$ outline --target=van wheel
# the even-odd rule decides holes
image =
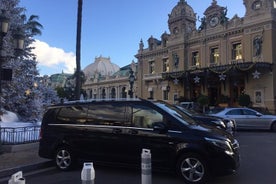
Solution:
[[[72,169],[75,164],[75,159],[73,153],[69,148],[65,147],[62,147],[58,149],[55,156],[55,161],[56,165],[59,169],[64,171]]]
[[[184,179],[186,183],[193,184],[205,183],[208,177],[207,167],[204,161],[199,155],[191,153],[188,154],[185,154],[180,157],[176,165],[178,174]]]

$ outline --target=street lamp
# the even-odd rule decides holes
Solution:
[[[0,16],[0,23],[1,31],[1,35],[6,35],[7,31],[8,33],[9,23],[9,18],[5,16],[5,12],[3,9],[2,12]]]
[[[9,30],[10,19],[6,16],[6,12],[5,10],[1,10],[0,19],[0,61],[0,116],[2,113],[2,101],[1,96],[2,98],[2,80],[10,80],[12,79],[7,79],[3,76],[6,76],[12,73],[12,71],[11,69],[7,69],[3,70],[2,65],[4,61],[5,57],[3,53],[4,47],[3,49],[4,38],[8,32]],[[17,29],[15,34],[13,34],[14,43],[14,47],[15,55],[16,57],[24,48],[24,43],[25,37],[21,30],[19,29]],[[0,120],[1,122],[1,117]]]
[[[129,73],[130,73],[129,77],[129,81],[130,87],[129,94],[130,98],[133,98],[133,86],[135,79],[134,73],[132,69],[130,69]]]
[[[17,31],[14,35],[13,33],[14,45],[15,51],[15,55],[19,54],[19,52],[20,52],[24,49],[24,45],[25,37],[21,30],[19,29],[17,29]]]
[[[7,33],[9,28],[9,19],[5,14],[5,10],[1,10],[0,21],[0,26],[1,30],[0,35],[1,38],[0,43],[0,115],[2,115],[2,84],[1,86],[2,80],[2,75],[3,77],[2,69],[3,53],[2,54],[3,50],[3,39]],[[1,117],[0,119],[1,121]]]
[[[6,11],[5,10],[1,10],[0,19],[0,121],[2,121],[1,118],[2,113],[3,115],[2,108],[2,80],[11,80],[11,76],[10,79],[6,79],[12,72],[12,70],[11,69],[7,69],[3,70],[2,67],[2,65],[4,61],[4,56],[3,52],[4,48],[3,49],[4,38],[8,32],[9,28],[10,20],[6,15]],[[22,51],[24,48],[24,39],[25,39],[24,35],[20,32],[17,33],[13,35],[14,39],[14,41],[15,55],[17,56],[21,50]],[[2,151],[2,146],[1,148],[2,143],[1,138],[1,125],[0,127],[0,154]]]
[[[2,110],[2,88],[1,84],[2,78],[2,64],[3,56],[2,52],[3,48],[3,39],[6,34],[7,34],[9,26],[9,20],[5,15],[5,11],[3,10],[1,11],[0,20],[0,30],[1,28],[0,37],[0,121],[3,121],[1,120]],[[2,151],[1,130],[1,125],[0,127],[0,155]]]

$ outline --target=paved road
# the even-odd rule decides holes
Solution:
[[[240,143],[241,149],[241,167],[235,175],[226,176],[217,178],[210,182],[213,184],[243,184],[248,183],[252,184],[271,183],[276,183],[276,133],[268,132],[254,132],[238,132],[236,136]],[[95,184],[106,184],[110,183],[115,184],[140,184],[141,182],[140,170],[111,167],[97,166],[95,166],[96,176]],[[40,173],[25,176],[26,180],[26,184],[74,184],[81,183],[80,177],[81,167],[77,170],[68,172],[61,172],[53,167],[48,170]],[[183,184],[182,180],[173,174],[167,173],[158,173],[154,172],[152,178],[153,184]],[[6,180],[3,184],[8,182]]]

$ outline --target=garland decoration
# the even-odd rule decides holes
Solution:
[[[247,68],[243,68],[238,65],[238,64],[237,62],[235,67],[239,70],[242,71],[246,71],[250,70],[253,66],[255,66],[256,63],[254,63],[250,64]],[[244,66],[244,64],[240,65],[243,66]]]
[[[208,69],[214,73],[219,74],[223,74],[227,72],[232,69],[233,66],[230,66],[223,71],[217,71],[211,68]]]

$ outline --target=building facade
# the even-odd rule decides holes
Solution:
[[[173,8],[168,18],[168,23],[169,33],[166,32],[161,35],[161,41],[151,36],[147,41],[147,49],[140,40],[138,53],[134,56],[138,59],[137,82],[137,96],[144,98],[149,98],[165,100],[171,103],[176,103],[179,99],[192,100],[196,100],[198,96],[202,94],[208,96],[210,105],[214,106],[222,103],[226,103],[230,106],[234,106],[238,105],[238,99],[241,94],[248,94],[252,102],[252,106],[265,107],[274,113],[275,109],[276,88],[275,81],[275,68],[274,63],[276,59],[276,52],[273,51],[276,45],[276,0],[244,0],[244,4],[246,11],[244,17],[235,16],[231,18],[227,18],[227,8],[219,6],[216,0],[212,1],[209,7],[205,10],[204,15],[200,20],[201,25],[197,28],[196,26],[197,18],[193,8],[184,0],[179,0],[178,4]]]
[[[94,99],[117,98],[129,98],[130,82],[129,84],[130,69],[136,73],[136,65],[133,61],[131,64],[121,68],[115,64],[111,62],[110,58],[100,56],[96,58],[94,62],[86,67],[83,71],[85,75],[86,80],[82,87],[85,92],[86,99]],[[134,83],[133,92],[136,97],[136,86]]]

